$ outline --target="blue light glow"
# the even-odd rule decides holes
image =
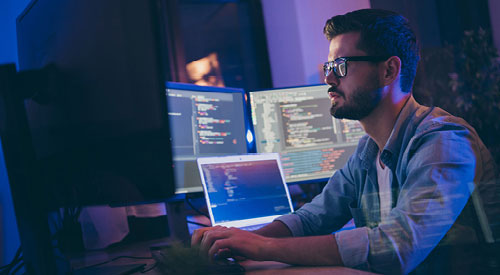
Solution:
[[[252,132],[249,130],[247,130],[247,134],[246,136],[248,144],[251,144],[253,142],[254,138]]]

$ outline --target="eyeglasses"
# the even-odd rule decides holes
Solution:
[[[382,56],[349,56],[347,57],[340,57],[332,61],[325,62],[323,66],[324,76],[326,77],[333,71],[336,77],[341,78],[347,76],[347,61],[359,61],[378,62],[385,61],[390,57]]]

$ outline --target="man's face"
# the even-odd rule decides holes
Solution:
[[[332,71],[325,79],[325,82],[330,85],[328,92],[332,105],[330,109],[331,115],[339,119],[343,118],[357,120],[361,120],[370,114],[376,107],[381,100],[382,96],[382,89],[379,78],[377,63],[362,61],[347,61],[347,75],[339,79]],[[365,52],[357,48],[357,44],[359,39],[359,33],[352,32],[336,36],[330,42],[328,60],[332,61],[340,57],[355,56],[368,56]]]

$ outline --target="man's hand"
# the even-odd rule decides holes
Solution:
[[[219,226],[214,227],[204,228],[195,230],[192,236],[191,245],[200,245],[200,251],[209,257],[209,259],[214,259],[216,256],[221,257],[232,257],[239,256],[254,260],[269,260],[267,253],[272,246],[272,239],[255,234],[250,232],[235,228],[230,228]]]
[[[200,245],[200,252],[212,259],[217,255],[222,258],[227,257],[242,257],[259,261],[277,261],[290,264],[309,265],[343,265],[334,235],[331,234],[319,236],[286,238],[265,237],[256,233],[245,231],[235,228],[230,228],[218,226],[215,227],[196,229],[192,236],[192,245]],[[274,226],[281,229],[280,222],[273,222]]]

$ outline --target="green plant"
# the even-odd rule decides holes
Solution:
[[[500,162],[500,61],[497,50],[494,46],[489,32],[482,29],[474,31],[466,31],[459,45],[448,45],[442,48],[423,51],[422,58],[414,89],[415,97],[422,103],[441,107],[452,114],[463,118],[475,128],[481,138],[492,154],[498,166]]]

